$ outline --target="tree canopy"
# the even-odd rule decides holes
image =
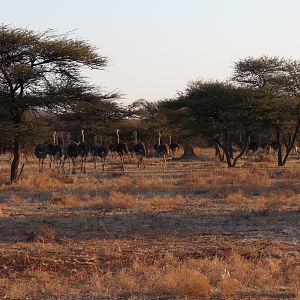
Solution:
[[[107,66],[108,59],[98,53],[98,49],[92,46],[86,40],[73,39],[67,34],[59,35],[50,30],[41,33],[37,33],[27,29],[19,28],[13,28],[3,25],[0,28],[0,111],[5,110],[8,114],[8,118],[15,130],[14,143],[14,159],[12,163],[11,174],[11,181],[15,181],[17,177],[19,161],[21,127],[22,126],[25,112],[49,108],[59,113],[79,107],[79,103],[89,103],[93,101],[116,98],[116,94],[108,95],[99,93],[97,89],[88,84],[81,74],[82,69],[85,68],[100,70]]]

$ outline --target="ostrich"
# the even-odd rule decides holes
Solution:
[[[251,151],[254,153],[258,150],[259,146],[257,142],[255,141],[251,141],[248,146],[248,151],[246,152]]]
[[[138,159],[138,166],[139,170],[143,165],[143,169],[145,169],[144,157],[146,154],[146,149],[144,144],[140,142],[138,142],[137,135],[137,131],[134,131],[134,141],[133,152],[137,155]]]
[[[90,147],[89,146],[85,141],[85,138],[84,131],[82,128],[81,133],[81,139],[82,139],[78,146],[78,153],[81,158],[81,172],[82,170],[85,174],[86,172],[86,160],[88,155],[90,151]]]
[[[95,133],[94,136],[93,144],[90,149],[90,152],[92,156],[94,163],[94,169],[96,169],[97,153],[97,147],[98,149],[97,142],[97,136]]]
[[[47,156],[47,144],[37,144],[34,152],[36,157],[38,158],[39,162],[39,172],[42,172],[43,168],[44,160]]]
[[[97,147],[97,156],[101,157],[100,158],[101,164],[102,162],[102,171],[104,171],[105,161],[106,163],[106,158],[108,154],[108,148],[103,144]]]
[[[106,158],[108,154],[109,150],[103,143],[102,140],[102,135],[101,137],[100,146],[97,145],[97,137],[95,134],[94,139],[94,143],[92,147],[91,148],[91,152],[93,157],[94,163],[94,167],[96,170],[96,163],[98,155],[102,164],[102,169],[104,172],[105,161],[106,163]]]
[[[162,158],[162,163],[163,171],[165,171],[165,167],[167,155],[169,154],[169,147],[166,143],[162,143],[161,145],[161,134],[159,131],[158,136],[159,136],[158,143],[159,144],[155,145],[155,149],[158,155],[158,156]]]
[[[116,146],[113,142],[113,140],[111,136],[110,138],[110,143],[108,147],[109,152],[111,153],[111,156],[112,158],[116,157],[114,155],[116,152]]]
[[[70,159],[72,164],[72,174],[76,174],[76,160],[79,154],[79,147],[78,143],[74,142],[70,142],[70,137],[68,134],[68,141],[67,146],[65,150],[64,160],[66,159]]]
[[[175,153],[178,149],[179,151],[179,146],[176,142],[172,142],[172,136],[169,136],[169,147],[172,153],[172,157],[175,158]]]
[[[117,138],[117,142],[115,150],[118,155],[119,155],[121,162],[121,167],[122,171],[125,171],[124,164],[124,155],[127,154],[128,154],[128,148],[126,143],[120,142],[119,134],[119,130],[117,128],[116,132]]]
[[[56,139],[57,134],[55,131],[55,143],[53,147],[52,152],[53,160],[54,164],[56,164],[58,171],[59,174],[60,172],[60,168],[63,167],[63,159],[64,153],[63,144],[63,140],[61,137],[60,139],[58,138]],[[48,149],[49,151],[49,146]]]
[[[51,171],[52,168],[52,162],[54,159],[56,144],[56,137],[57,133],[55,132],[53,132],[52,138],[53,136],[53,141],[47,145],[47,153],[49,156],[49,167]]]

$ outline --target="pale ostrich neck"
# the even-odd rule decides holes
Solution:
[[[158,139],[158,145],[162,144],[161,143],[161,134],[159,132]]]
[[[135,130],[134,135],[134,143],[137,144],[138,142],[137,137],[137,133]]]
[[[172,136],[169,136],[169,143],[171,146],[172,142]]]
[[[81,133],[82,137],[82,141],[84,144],[85,139],[84,132],[82,129]]]
[[[121,143],[120,142],[119,134],[120,133],[116,132],[117,138],[117,144]]]
[[[56,133],[53,133],[53,143],[56,144]]]

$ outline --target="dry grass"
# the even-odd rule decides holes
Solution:
[[[0,299],[96,299],[100,298],[141,299],[164,297],[174,299],[190,298],[201,299],[207,297],[222,299],[298,298],[300,294],[299,221],[300,189],[298,181],[300,170],[292,165],[285,168],[271,168],[268,159],[262,158],[258,164],[254,157],[240,163],[245,167],[229,169],[214,161],[212,149],[198,152],[208,160],[191,162],[168,162],[167,172],[162,173],[157,159],[148,159],[146,172],[136,171],[136,165],[129,165],[125,174],[117,170],[118,166],[112,166],[111,171],[103,172],[88,169],[87,174],[63,175],[45,172],[36,176],[37,167],[35,161],[25,168],[20,182],[12,186],[6,184],[4,175],[0,175]],[[0,163],[0,171],[8,172],[7,166]]]
[[[88,273],[79,273],[74,268],[69,275],[63,275],[55,272],[39,271],[34,269],[25,271],[26,281],[24,282],[17,280],[12,283],[7,279],[1,277],[0,286],[7,288],[6,297],[21,299],[25,295],[30,298],[38,295],[45,296],[80,295],[80,293],[88,293],[88,295],[108,293],[113,296],[122,295],[126,298],[130,295],[144,294],[161,295],[171,295],[179,297],[202,297],[219,294],[227,299],[249,289],[263,289],[274,290],[285,284],[286,277],[282,274],[286,273],[286,267],[278,260],[270,258],[249,260],[242,258],[238,253],[232,253],[226,260],[215,257],[211,259],[190,259],[182,261],[170,253],[166,253],[163,257],[150,263],[134,257],[131,264],[115,272],[99,270]],[[295,293],[298,293],[299,283],[299,269],[294,272],[290,270],[290,276],[289,280]],[[22,288],[23,294],[19,293]]]

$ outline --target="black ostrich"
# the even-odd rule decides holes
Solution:
[[[47,153],[49,157],[49,167],[51,171],[52,169],[52,162],[54,161],[54,157],[56,144],[56,137],[57,133],[55,132],[53,132],[52,138],[53,136],[53,141],[48,144],[47,147]]]
[[[94,164],[94,169],[96,169],[97,155],[97,147],[98,149],[97,140],[97,136],[98,135],[94,134],[94,140],[92,145],[90,149],[90,152],[92,156]]]
[[[63,173],[64,173],[64,163],[66,150],[65,149],[64,137],[62,136],[58,136],[58,139],[57,137],[56,142],[54,150],[54,163],[56,164],[58,171],[59,174],[61,168]]]
[[[47,144],[37,144],[34,152],[36,157],[38,158],[39,162],[39,172],[42,172],[43,168],[44,160],[47,156],[48,153],[47,148]]]
[[[169,147],[171,151],[173,159],[174,157],[175,159],[175,153],[178,149],[179,151],[179,146],[176,142],[172,142],[172,136],[169,136]]]
[[[93,158],[94,163],[94,167],[96,170],[96,165],[97,157],[99,157],[102,165],[102,170],[104,171],[105,164],[106,160],[109,150],[110,149],[106,147],[102,141],[102,136],[101,139],[101,143],[100,147],[97,143],[97,137],[95,134],[94,138],[94,142],[91,148],[91,154]],[[115,150],[115,146],[113,144],[114,148]]]
[[[254,153],[258,150],[259,146],[258,142],[254,141],[251,141],[248,146],[248,147],[247,154],[248,152],[248,151],[252,151]]]
[[[104,171],[105,164],[107,155],[108,155],[108,151],[109,151],[107,147],[103,144],[97,147],[97,156],[99,156],[102,166],[102,171]]]
[[[119,155],[121,162],[121,170],[124,171],[125,171],[124,164],[124,155],[128,154],[128,148],[126,143],[120,142],[119,134],[119,130],[116,130],[117,139],[116,150],[115,150],[118,155]]]
[[[65,154],[65,159],[70,159],[72,164],[72,174],[76,174],[76,160],[79,154],[79,146],[76,142],[72,142],[67,146],[67,150]]]
[[[82,172],[86,173],[86,160],[88,155],[90,151],[90,147],[89,146],[85,141],[84,131],[82,128],[81,133],[81,141],[78,146],[78,149],[79,155],[81,158],[81,171],[84,171]]]
[[[145,168],[144,157],[146,154],[146,148],[144,144],[138,141],[137,137],[137,133],[135,130],[134,135],[134,141],[133,152],[135,153],[138,158],[138,167],[139,169],[143,167],[144,170]]]
[[[60,173],[60,167],[62,166],[63,150],[63,145],[62,141],[57,139],[57,134],[55,131],[53,134],[53,142],[48,144],[47,147],[47,153],[49,156],[50,160],[49,165],[51,171],[52,169],[52,161],[55,169],[55,164],[58,170],[58,173]]]
[[[165,143],[161,143],[161,134],[159,131],[158,136],[159,136],[158,143],[158,144],[154,146],[155,149],[158,156],[162,158],[162,163],[163,171],[165,171],[165,166],[167,157],[169,154],[169,146]]]
[[[116,153],[116,145],[112,142],[112,138],[110,138],[110,143],[108,147],[108,149],[110,153],[112,158],[116,157],[115,156],[114,154]]]

